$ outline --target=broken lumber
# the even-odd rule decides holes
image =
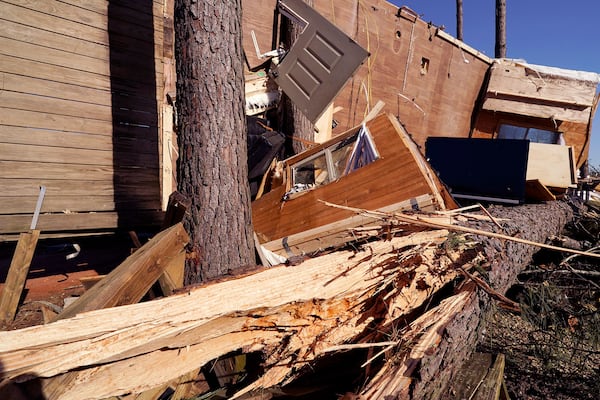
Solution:
[[[64,390],[64,399],[104,398],[130,392],[141,392],[169,382],[220,356],[239,349],[267,351],[267,363],[274,366],[251,389],[278,383],[302,365],[306,365],[332,346],[350,341],[370,326],[373,320],[389,313],[392,318],[400,318],[424,304],[432,294],[459,275],[447,257],[438,257],[437,246],[447,237],[447,231],[432,231],[373,243],[358,252],[344,251],[308,260],[295,267],[279,266],[240,278],[224,281],[158,300],[80,314],[73,318],[16,332],[0,332],[0,361],[3,365],[2,382],[31,374],[41,377],[54,377],[76,369],[82,372],[80,379]],[[390,295],[396,299],[391,309],[369,306],[372,297]],[[355,312],[366,306],[365,314]],[[293,357],[295,363],[282,362]]]
[[[171,261],[184,251],[184,246],[190,240],[181,223],[170,228],[161,232],[150,240],[104,278],[88,290],[76,301],[66,308],[54,318],[54,321],[73,317],[78,314],[87,311],[100,309],[138,302],[156,281]]]
[[[28,232],[21,233],[11,262],[5,284],[2,291],[2,295],[0,299],[0,321],[7,323],[12,322],[16,314],[29,270],[30,266],[40,233],[40,230],[32,230]]]

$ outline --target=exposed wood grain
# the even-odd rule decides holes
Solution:
[[[517,96],[529,99],[555,103],[559,107],[591,107],[596,93],[596,85],[589,82],[550,76],[530,70],[521,65],[499,63],[492,66],[487,91],[487,96],[498,93]]]
[[[56,316],[55,320],[71,318],[82,312],[101,309],[126,304],[132,304],[138,302],[162,273],[171,260],[179,256],[189,239],[182,225],[177,224],[155,236],[99,282],[82,295],[79,299],[66,308]]]
[[[9,268],[7,277],[0,298],[0,321],[11,323],[16,314],[29,269],[37,243],[40,234],[40,230],[33,230],[25,233],[21,233]]]
[[[369,326],[370,319],[361,318],[352,312],[371,297],[389,274],[397,273],[407,277],[409,284],[394,296],[403,299],[385,314],[393,319],[406,314],[426,301],[431,292],[437,290],[456,275],[451,270],[441,276],[433,276],[427,264],[436,254],[436,244],[426,248],[416,263],[389,263],[390,258],[398,261],[397,249],[403,248],[406,238],[396,238],[388,242],[374,242],[370,249],[334,254],[307,261],[297,268],[275,267],[241,278],[215,284],[152,302],[85,313],[74,318],[21,332],[18,342],[13,341],[17,336],[10,332],[0,333],[0,357],[5,367],[5,376],[10,378],[25,368],[41,376],[51,376],[79,365],[89,366],[71,394],[83,397],[100,398],[128,391],[142,391],[169,381],[200,366],[207,361],[240,347],[253,344],[257,350],[266,344],[284,344],[284,352],[297,352],[299,361],[307,362],[334,344],[342,344]],[[79,346],[86,346],[85,357],[72,357]],[[312,343],[317,332],[323,332],[322,342],[315,347]],[[424,278],[429,284],[430,290],[416,289]],[[431,239],[428,231],[421,237],[426,243]],[[260,293],[246,291],[249,286],[257,288]],[[275,325],[289,327],[282,330],[270,329]],[[295,282],[296,290],[289,291],[290,282]],[[54,357],[62,357],[60,364],[53,361]],[[152,364],[163,368],[146,368]],[[132,369],[133,356],[136,367]],[[291,341],[281,339],[289,336]]]

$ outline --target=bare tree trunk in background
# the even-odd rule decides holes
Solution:
[[[288,143],[291,137],[292,143],[286,145],[286,151],[296,154],[308,148],[307,143],[314,142],[314,125],[302,112],[299,108],[294,105],[288,97],[284,95],[283,108],[283,114],[282,131],[286,136]],[[300,34],[303,28],[293,21],[283,18],[281,25],[281,31],[282,40],[288,50]],[[304,2],[312,7],[314,2],[311,0],[305,0]]]
[[[179,133],[178,190],[191,199],[192,204],[184,223],[190,235],[195,257],[186,264],[186,284],[203,281],[226,273],[230,270],[255,263],[251,219],[250,194],[247,177],[247,140],[244,95],[243,60],[241,36],[241,0],[215,0],[211,1],[175,0],[175,32],[177,75],[177,99],[179,115]]]
[[[461,0],[456,0],[456,6],[457,28],[457,39],[461,40],[462,42],[463,38],[463,1]]]
[[[506,0],[496,0],[496,33],[495,56],[497,58],[506,58]]]

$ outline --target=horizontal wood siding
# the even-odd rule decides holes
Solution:
[[[28,230],[41,184],[47,189],[38,228],[47,233],[102,230],[156,224],[161,218],[159,137],[161,130],[161,109],[164,99],[163,46],[165,7],[164,0],[128,1],[89,0],[84,2],[72,0],[0,0],[0,239]]]

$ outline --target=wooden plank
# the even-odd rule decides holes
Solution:
[[[0,108],[9,109],[16,109],[67,116],[80,117],[85,116],[85,119],[89,119],[112,122],[113,118],[113,111],[110,104],[104,105],[91,104],[82,102],[34,95],[16,92],[9,92],[5,90],[0,90]]]
[[[102,32],[108,32],[115,34],[137,39],[141,42],[143,41],[150,42],[153,40],[153,33],[154,29],[152,25],[137,25],[132,23],[131,19],[122,21],[127,23],[115,24],[109,24],[109,20],[108,15],[90,11],[78,6],[75,6],[54,0],[48,0],[42,3],[32,0],[4,0],[4,2],[20,7],[20,12],[24,9],[28,9],[40,13],[59,16],[63,21],[63,25],[70,22],[82,25],[82,29],[95,29]],[[115,14],[112,14],[113,7],[111,9],[111,17],[118,15],[119,10],[125,10],[116,6],[114,9]],[[147,21],[146,14],[141,13],[137,18]],[[162,44],[160,38],[154,38],[157,44]],[[157,22],[162,30],[160,19],[157,18]],[[79,37],[89,37],[83,35]]]
[[[182,225],[178,224],[161,232],[150,240],[105,277],[90,288],[77,300],[66,308],[52,320],[55,321],[72,317],[82,312],[136,303],[145,295],[173,258],[179,258],[178,254],[183,253],[185,259],[185,246],[188,242],[189,238]],[[43,387],[43,391],[47,398],[58,398],[68,391],[71,384],[84,377],[86,372],[72,371],[46,383]]]
[[[552,144],[537,143],[531,142],[529,146],[529,152],[527,162],[526,180],[539,180],[543,185],[562,188],[574,187],[577,183],[573,160],[573,148],[569,146],[564,146]]]
[[[55,193],[64,196],[83,196],[97,194],[120,196],[133,198],[137,195],[154,194],[158,197],[158,178],[152,179],[145,182],[136,181],[136,177],[132,176],[130,179],[126,179],[122,182],[106,181],[95,181],[53,180],[29,179],[8,179],[0,178],[0,199],[4,196],[12,197],[17,196],[32,196],[39,192],[39,186],[46,186],[48,195]]]
[[[123,167],[132,166],[136,166],[154,168],[158,168],[158,157],[154,154],[146,154],[127,151],[121,151],[116,154],[112,151],[77,149],[18,144],[0,143],[0,159],[11,161],[23,161],[30,162],[76,164],[108,166],[118,165]]]
[[[102,309],[127,304],[137,303],[149,289],[162,273],[170,261],[181,253],[188,242],[189,238],[182,224],[178,224],[161,232],[151,239],[141,248],[129,257],[102,280],[87,291],[76,301],[62,311],[55,320],[71,318],[86,311]]]
[[[59,82],[11,73],[0,73],[0,81],[4,90],[13,92],[26,93],[54,98],[83,102],[90,104],[94,104],[108,106],[112,105],[114,98],[120,95],[117,89],[113,92],[109,89],[98,89],[77,85],[70,83]],[[128,111],[139,110],[144,111],[151,110],[156,108],[156,102],[151,98],[135,96],[128,96],[127,101]],[[112,112],[118,115],[118,110]]]
[[[49,233],[58,231],[71,232],[87,230],[91,231],[110,230],[121,228],[159,226],[164,213],[160,211],[144,210],[134,210],[119,210],[122,212],[101,212],[58,214],[41,214],[39,218],[38,227],[41,230]],[[22,214],[18,215],[0,215],[0,234],[7,235],[22,232],[28,230],[32,218],[32,214]],[[8,236],[5,237],[10,240]]]
[[[484,101],[481,109],[499,112],[504,112],[512,114],[517,114],[546,119],[553,119],[559,121],[568,121],[578,123],[588,123],[591,110],[591,106],[586,110],[572,109],[544,104],[539,104],[514,100],[488,97]]]
[[[34,26],[25,26],[21,23],[4,19],[0,25],[0,35],[7,38],[16,39],[29,43],[36,44],[43,44],[48,47],[59,50],[84,56],[93,57],[102,60],[108,61],[110,56],[109,46],[90,41],[84,37],[77,37],[69,36],[44,29]]]
[[[171,295],[177,289],[181,288],[184,284],[185,252],[182,252],[179,256],[174,258],[165,269],[164,273],[159,278],[159,283],[164,295]],[[175,191],[169,197],[168,204],[166,208],[165,217],[162,226],[163,230],[168,228],[182,221],[191,205],[191,200],[179,192]]]
[[[25,59],[10,55],[0,53],[0,72],[4,72],[19,75],[27,75],[35,78],[75,85],[96,89],[112,91],[133,96],[156,98],[154,89],[162,87],[162,73],[160,69],[156,69],[156,85],[135,85],[128,81],[120,80],[113,76],[112,80],[109,76],[92,73],[76,69],[53,65],[37,61]]]
[[[33,161],[29,162],[13,161],[0,161],[0,170],[4,179],[13,179],[70,180],[105,181],[124,182],[136,180],[138,181],[149,182],[158,178],[158,170],[150,168],[123,167],[104,165],[91,165],[68,163],[42,163]]]
[[[40,234],[40,230],[33,230],[26,233],[21,233],[9,269],[0,300],[0,321],[7,323],[12,322],[16,314],[29,269],[37,243]]]
[[[132,198],[116,199],[114,195],[101,195],[89,194],[86,196],[67,196],[59,194],[52,194],[46,197],[41,212],[45,213],[102,212],[121,210],[160,210],[160,203],[156,194],[138,195]],[[1,197],[0,214],[26,214],[35,208],[37,198],[34,196],[11,196],[9,197]]]
[[[493,65],[487,90],[488,95],[497,93],[517,96],[523,98],[523,101],[531,101],[540,100],[558,103],[557,106],[591,107],[596,93],[596,85],[590,82],[550,76],[538,73],[534,70],[521,65],[501,63]]]
[[[75,53],[67,53],[61,50],[49,48],[40,44],[33,44],[17,40],[0,37],[0,47],[2,54],[65,68],[67,71],[74,70],[86,72],[104,76],[128,76],[132,81],[144,83],[155,82],[155,71],[160,74],[162,66],[162,59],[145,57],[138,55],[136,60],[131,54],[119,54],[112,50],[109,60],[85,56]],[[122,66],[122,62],[128,62],[128,65]]]

